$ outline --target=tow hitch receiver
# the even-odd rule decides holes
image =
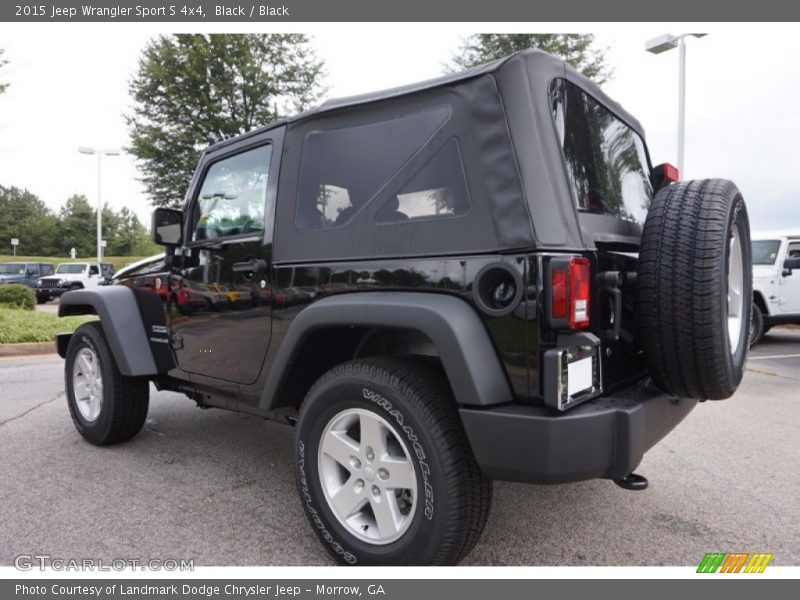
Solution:
[[[623,489],[637,491],[645,490],[649,486],[649,482],[645,477],[634,473],[632,473],[620,479],[614,480],[614,482]]]

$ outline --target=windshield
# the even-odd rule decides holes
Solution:
[[[0,265],[0,275],[25,275],[25,265],[18,263],[5,263]]]
[[[556,79],[551,86],[551,109],[564,154],[569,177],[572,183],[579,212],[611,215],[628,221],[643,224],[653,196],[649,176],[649,163],[644,143],[637,133],[604,106],[577,86],[562,79]]]
[[[752,242],[752,264],[757,265],[774,265],[777,259],[780,246],[780,240],[758,240]]]
[[[56,273],[61,274],[75,274],[82,273],[86,268],[86,264],[62,264],[57,267]]]

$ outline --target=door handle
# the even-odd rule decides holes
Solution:
[[[241,273],[254,273],[266,269],[267,264],[265,260],[261,259],[254,259],[249,261],[233,263],[232,268],[234,272]]]

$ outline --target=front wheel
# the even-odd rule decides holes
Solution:
[[[471,452],[447,380],[436,370],[411,360],[365,359],[341,364],[320,378],[307,395],[299,415],[295,436],[296,475],[302,503],[312,526],[326,548],[340,563],[364,565],[453,565],[468,554],[480,536],[487,518],[491,499],[491,481],[483,476]]]
[[[123,376],[119,370],[100,323],[95,321],[80,326],[71,337],[66,353],[65,378],[68,406],[75,427],[86,440],[95,445],[108,445],[125,441],[138,433],[145,422],[149,403],[149,384],[146,379]]]

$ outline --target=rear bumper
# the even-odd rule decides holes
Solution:
[[[621,392],[589,401],[566,412],[558,412],[542,406],[510,405],[487,409],[459,409],[474,455],[486,476],[493,479],[532,483],[564,483],[596,478],[619,479],[634,471],[645,453],[675,427],[697,404],[696,400],[674,397],[655,389],[651,382],[647,380]]]

